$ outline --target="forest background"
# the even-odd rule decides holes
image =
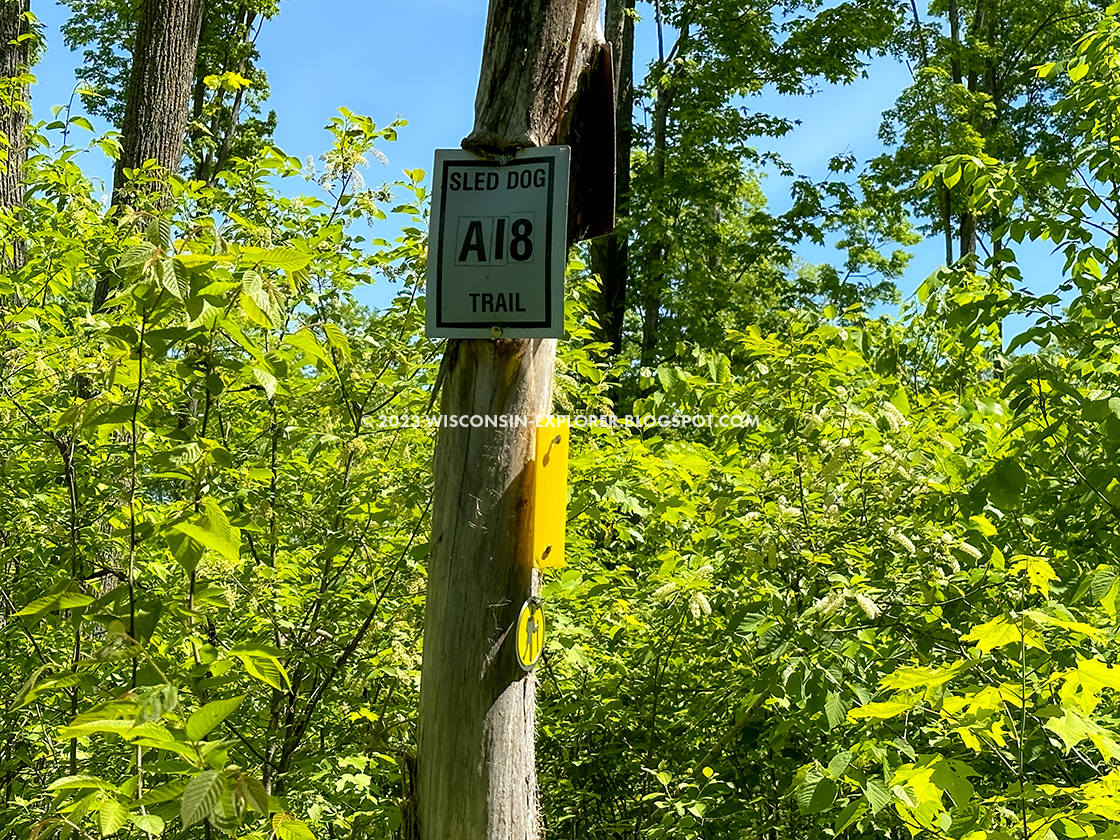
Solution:
[[[1116,10],[1083,0],[814,3],[665,1],[635,24],[654,51],[620,96],[622,222],[616,234],[573,251],[555,392],[560,413],[758,414],[758,429],[587,431],[574,439],[568,565],[546,577],[550,645],[539,673],[538,752],[543,817],[548,833],[571,838],[1008,838],[1115,837],[1120,831],[1117,512],[1120,508],[1117,227],[1120,216],[1120,61]],[[413,837],[413,766],[433,433],[383,420],[430,409],[441,347],[423,336],[424,158],[383,186],[366,167],[408,127],[344,110],[328,120],[329,147],[309,161],[273,147],[265,67],[251,40],[277,6],[210,2],[198,19],[197,57],[177,67],[189,111],[171,142],[145,153],[128,89],[151,5],[73,0],[66,36],[90,52],[83,105],[26,117],[26,75],[40,47],[22,0],[0,0],[4,176],[0,181],[2,611],[0,820],[8,837]],[[856,80],[874,56],[894,56],[911,68],[881,127],[882,152],[865,161],[846,153],[842,129],[826,171],[801,176],[772,152],[791,127],[759,92],[799,95]],[[896,303],[909,249],[925,243],[943,258],[896,317],[875,314]],[[361,306],[355,292],[373,276],[389,277],[399,292],[376,313]],[[627,3],[609,2],[605,26],[626,72]],[[790,199],[768,207],[758,174],[767,167],[790,178]],[[104,153],[116,159],[110,204],[87,177]],[[799,260],[806,242],[839,245],[833,262]],[[82,106],[124,130],[98,134]],[[165,153],[179,180],[144,162]],[[194,0],[166,0],[189,17]]]

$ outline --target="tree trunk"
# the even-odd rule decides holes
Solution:
[[[124,170],[137,168],[147,161],[154,161],[170,173],[177,173],[181,163],[188,120],[188,105],[203,17],[204,0],[142,0],[121,134],[121,154],[114,172],[114,201],[125,186]]]
[[[644,368],[655,366],[659,333],[662,298],[666,291],[669,247],[666,241],[667,237],[663,236],[651,247],[651,259],[641,292],[642,308],[642,330],[640,344],[640,365]],[[652,149],[654,177],[650,190],[651,194],[657,194],[665,178],[668,149],[668,118],[676,92],[675,77],[659,92],[654,104]],[[655,210],[660,224],[668,225],[669,209],[661,206]],[[679,44],[688,38],[687,25],[682,32]]]
[[[523,602],[535,592],[528,524],[535,428],[441,427],[436,451],[432,541],[428,573],[419,718],[416,808],[422,840],[537,840],[541,836],[534,750],[535,678],[518,666],[511,631]],[[473,130],[463,147],[482,155],[498,155],[564,138],[557,136],[575,84],[602,44],[598,0],[491,0]],[[443,415],[521,415],[531,419],[551,413],[556,340],[450,340],[443,361]]]
[[[633,99],[633,18],[634,0],[606,0],[606,36],[613,47],[617,96],[616,113],[617,138],[616,143],[616,188],[619,218],[625,219],[630,188],[630,160],[632,147]],[[600,326],[600,340],[610,344],[615,357],[621,353],[629,263],[629,233],[624,220],[622,228],[591,242],[592,271],[601,278],[601,288],[597,315]]]
[[[126,97],[121,139],[121,153],[115,168],[112,202],[118,204],[128,201],[134,189],[127,184],[125,170],[138,168],[148,161],[153,161],[168,173],[178,173],[182,158],[188,121],[189,102],[202,23],[205,0],[142,0]],[[94,291],[92,308],[95,313],[102,308],[109,294],[112,277],[107,274],[99,278]]]
[[[29,0],[0,0],[0,210],[22,207],[24,200],[24,167],[27,157],[26,137],[29,92],[28,85],[18,80],[28,72],[30,60],[30,39],[18,40],[30,32],[26,16],[29,9]],[[0,270],[8,270],[22,266],[25,255],[25,243],[12,240],[10,254],[4,243],[0,240]]]

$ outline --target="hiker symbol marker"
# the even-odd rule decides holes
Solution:
[[[543,650],[545,624],[543,610],[539,601],[535,599],[528,599],[521,609],[517,623],[516,644],[518,662],[525,671],[532,671]]]

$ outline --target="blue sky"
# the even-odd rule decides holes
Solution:
[[[394,180],[405,167],[430,171],[435,148],[456,148],[473,124],[473,106],[485,26],[485,0],[282,0],[280,16],[264,25],[258,44],[272,90],[269,106],[278,112],[277,144],[292,156],[317,156],[327,148],[330,139],[323,126],[341,105],[386,125],[399,115],[409,121],[396,142],[381,149],[389,158],[388,169],[373,161],[366,181]],[[764,92],[756,107],[802,121],[798,129],[772,146],[800,172],[816,179],[826,176],[828,159],[847,150],[861,162],[883,151],[877,137],[881,114],[910,80],[907,69],[888,57],[874,60],[867,78],[844,87],[829,87],[812,97],[788,97]],[[33,10],[44,24],[48,51],[35,72],[40,82],[32,92],[36,117],[47,118],[50,105],[66,103],[74,86],[74,70],[82,59],[63,45],[58,29],[69,10],[44,0],[33,0]],[[920,246],[900,288],[908,295],[937,267],[944,246],[938,238]],[[654,52],[655,36],[651,6],[638,4],[644,20],[638,25],[638,66],[644,66]],[[788,194],[788,180],[774,175],[763,184],[775,210],[784,208]],[[810,262],[841,258],[837,251],[806,246],[801,255]],[[1037,278],[1039,288],[1056,286],[1055,261],[1047,258],[1042,264],[1046,275]],[[86,169],[108,181],[112,172],[109,162],[90,160]],[[364,297],[375,306],[385,301],[390,289],[371,289]]]

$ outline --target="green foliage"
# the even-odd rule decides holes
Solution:
[[[234,158],[248,158],[269,144],[277,120],[274,112],[259,116],[269,91],[266,74],[255,63],[259,57],[255,44],[263,23],[279,14],[279,0],[255,0],[248,2],[209,0],[205,6],[192,92],[187,155],[193,165],[193,177],[210,181]],[[131,56],[140,6],[115,0],[65,0],[73,14],[61,29],[67,45],[73,50],[83,49],[84,62],[77,71],[83,103],[90,112],[106,117],[113,126],[121,128],[124,114],[124,98],[131,69]]]
[[[426,196],[416,171],[405,181],[366,190],[356,169],[397,130],[345,111],[328,126],[336,141],[320,173],[272,148],[235,163],[221,182],[173,181],[174,206],[158,217],[144,210],[100,213],[78,168],[78,149],[40,147],[31,159],[29,200],[18,223],[30,246],[25,267],[0,278],[4,343],[0,366],[3,462],[4,679],[16,692],[3,711],[5,791],[2,820],[12,836],[135,836],[218,831],[297,838],[313,836],[298,812],[344,828],[357,820],[375,834],[399,823],[399,772],[353,795],[336,795],[337,764],[320,769],[327,740],[357,760],[398,755],[406,745],[419,664],[411,644],[418,622],[421,546],[429,495],[424,476],[431,440],[426,428],[384,433],[378,412],[404,412],[424,406],[434,373],[434,348],[416,337],[423,319],[416,288],[423,251],[415,226],[396,243],[368,244],[350,230],[354,222],[385,219],[381,205],[394,200],[417,218]],[[402,283],[400,296],[377,316],[356,305],[351,290],[375,273]],[[115,295],[97,316],[87,312],[92,284],[103,271],[116,274]]]
[[[902,211],[873,181],[798,183],[790,240],[843,233],[844,269],[805,269],[793,287],[788,264],[758,244],[782,242],[724,129],[683,118],[721,112],[706,96],[751,92],[745,60],[730,49],[772,32],[773,20],[720,30],[726,5],[668,6],[665,20],[691,33],[649,101],[676,87],[677,135],[726,178],[702,187],[687,153],[637,157],[651,196],[637,250],[660,244],[662,332],[646,364],[605,364],[588,311],[596,283],[573,261],[556,388],[558,412],[603,415],[615,380],[630,377],[632,413],[691,418],[676,427],[578,429],[573,438],[567,565],[544,576],[550,635],[538,674],[541,805],[549,836],[580,838],[926,837],[959,840],[1032,840],[1120,836],[1120,669],[1114,651],[1120,608],[1120,404],[1118,259],[1117,10],[1039,75],[1053,81],[1073,153],[1002,160],[974,123],[942,127],[961,136],[921,146],[922,188],[943,189],[1003,247],[933,275],[898,319],[870,316],[848,281],[868,267],[889,280],[906,262],[882,246],[909,237]],[[409,169],[400,183],[366,189],[359,170],[398,130],[344,110],[328,126],[335,141],[317,170],[270,147],[235,159],[217,180],[172,181],[167,211],[103,209],[91,199],[78,148],[49,149],[44,136],[75,122],[36,126],[26,208],[0,216],[5,236],[29,242],[26,265],[0,277],[0,581],[0,679],[13,688],[0,713],[0,818],[11,837],[127,836],[280,838],[406,836],[415,775],[414,743],[433,430],[398,418],[429,411],[439,348],[423,338],[424,173]],[[789,21],[772,65],[847,79],[866,40],[816,49],[829,26],[858,25],[882,7],[847,4]],[[1066,260],[1053,294],[1030,293],[1015,249],[1025,240],[1052,242]],[[930,62],[921,73],[937,108],[978,106]],[[352,291],[373,276],[401,284],[385,312],[360,308]],[[384,221],[389,207],[408,218],[398,240],[362,241],[354,223]],[[113,274],[110,305],[90,315],[92,283]],[[984,62],[981,41],[954,53],[947,40],[940,61]],[[1029,314],[1034,323],[1008,343],[1001,334],[1006,316]],[[214,90],[241,90],[240,70],[209,73]]]

